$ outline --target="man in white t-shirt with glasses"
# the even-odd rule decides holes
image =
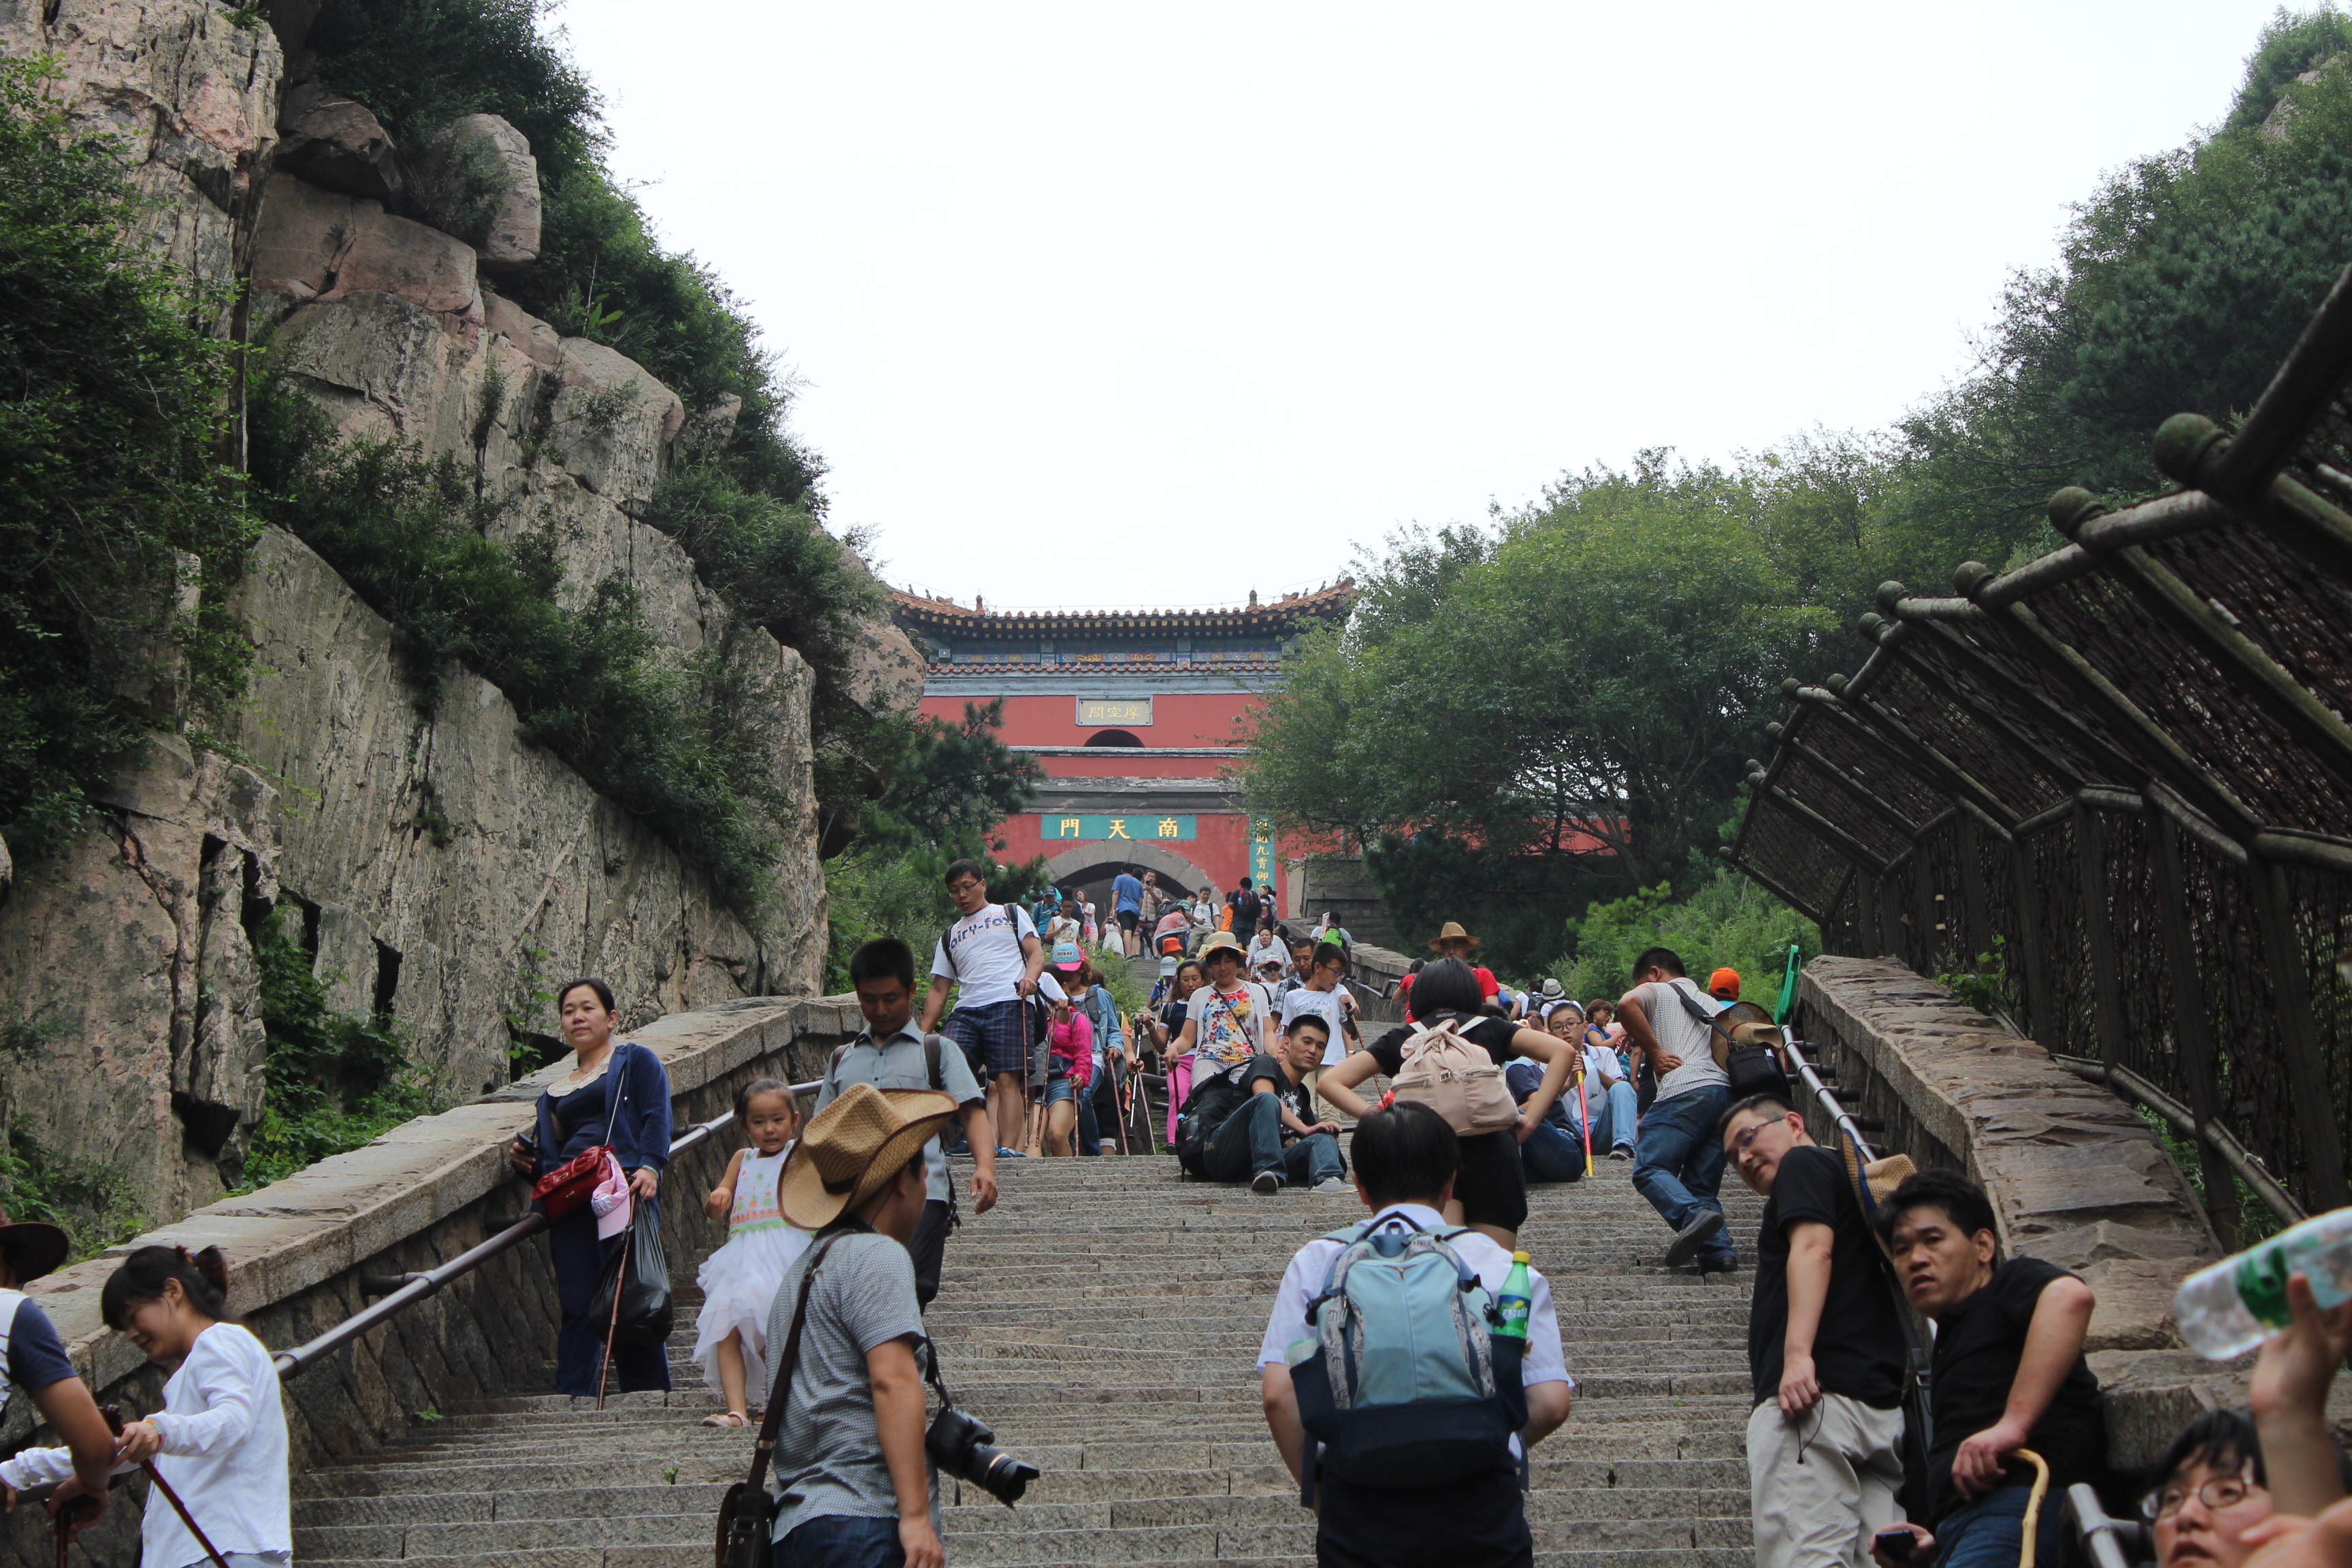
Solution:
[[[1653,946],[1634,960],[1634,986],[1622,998],[1617,1014],[1637,1058],[1646,1058],[1657,1078],[1657,1096],[1641,1116],[1632,1182],[1677,1232],[1664,1257],[1669,1268],[1696,1263],[1703,1274],[1736,1268],[1738,1253],[1723,1232],[1724,1213],[1718,1194],[1726,1158],[1716,1127],[1732,1100],[1727,1073],[1715,1061],[1711,1019],[1727,1005],[1687,979],[1683,961],[1671,950]]]
[[[1027,1079],[1032,1043],[1030,1008],[1047,954],[1029,913],[1016,903],[992,904],[988,901],[984,868],[972,859],[959,859],[948,868],[945,881],[959,915],[935,945],[920,1027],[926,1035],[936,1030],[952,982],[960,986],[955,1011],[943,1032],[960,1046],[988,1089],[999,1157],[1018,1157],[1025,1136]]]

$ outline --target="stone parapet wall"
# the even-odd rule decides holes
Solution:
[[[504,1157],[509,1141],[532,1125],[538,1094],[563,1068],[560,1064],[441,1115],[413,1120],[370,1144],[251,1194],[221,1200],[109,1253],[37,1282],[31,1293],[53,1319],[78,1370],[100,1395],[134,1415],[161,1405],[163,1374],[100,1320],[100,1290],[119,1255],[143,1245],[220,1246],[231,1261],[230,1307],[273,1350],[288,1350],[344,1321],[370,1304],[361,1277],[430,1270],[480,1243],[528,1210],[529,1190]],[[296,1469],[378,1449],[450,1403],[549,1388],[559,1310],[546,1241],[533,1237],[286,1382],[286,1402]],[[861,1024],[854,999],[749,998],[663,1018],[629,1036],[659,1054],[671,1079],[674,1122],[680,1132],[730,1108],[736,1090],[758,1077],[808,1082]],[[692,1149],[665,1174],[661,1214],[672,1260],[702,1254],[722,1239],[700,1204],[740,1140],[726,1131]],[[0,1527],[1,1561],[35,1568],[53,1561],[54,1546],[37,1510],[21,1510]],[[85,1541],[103,1568],[137,1562],[136,1507],[118,1507]],[[53,1439],[35,1427],[30,1402],[16,1398],[0,1425],[0,1451]]]
[[[2170,1304],[2180,1279],[2223,1255],[2194,1192],[2147,1121],[2115,1094],[2057,1066],[2045,1051],[1893,960],[1820,957],[1801,974],[1793,1028],[1819,1063],[1837,1070],[1836,1091],[1850,1110],[1884,1120],[1885,1131],[1872,1135],[1881,1152],[1907,1152],[1919,1165],[1955,1168],[1984,1186],[1993,1202],[2006,1251],[2042,1258],[2081,1275],[2098,1295],[2086,1348],[2107,1394],[2111,1461],[2124,1468],[2149,1464],[2186,1419],[2219,1403],[2243,1404],[2243,1372],[2215,1366],[2181,1348]]]

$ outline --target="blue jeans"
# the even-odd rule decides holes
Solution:
[[[1676,1231],[1686,1228],[1704,1209],[1723,1214],[1718,1193],[1727,1155],[1716,1136],[1716,1124],[1732,1100],[1728,1085],[1713,1085],[1654,1101],[1638,1129],[1633,1184]],[[1700,1261],[1736,1260],[1737,1252],[1725,1232],[1718,1230],[1700,1247]]]
[[[1528,1184],[1580,1181],[1585,1173],[1585,1158],[1580,1134],[1573,1135],[1548,1121],[1539,1124],[1519,1148],[1524,1173]]]
[[[1239,1184],[1252,1179],[1260,1172],[1272,1170],[1290,1184],[1310,1184],[1328,1177],[1340,1177],[1344,1168],[1336,1139],[1328,1133],[1314,1133],[1285,1146],[1281,1141],[1280,1100],[1275,1094],[1254,1094],[1230,1115],[1211,1137],[1204,1152],[1204,1167],[1211,1181]]]
[[[1592,1100],[1592,1147],[1596,1156],[1604,1155],[1612,1145],[1633,1149],[1636,1141],[1637,1093],[1631,1081],[1622,1079]],[[1563,1096],[1570,1121],[1577,1121],[1579,1109],[1572,1096]],[[1592,1081],[1588,1079],[1588,1093]]]
[[[2022,1519],[2031,1490],[2030,1485],[2005,1486],[1946,1515],[1932,1530],[1937,1542],[1937,1568],[2012,1568],[2020,1560],[2022,1542]],[[2036,1530],[2036,1563],[2056,1564],[2063,1543],[2063,1508],[2053,1508],[2046,1497]]]
[[[895,1517],[882,1518],[833,1515],[805,1520],[774,1545],[771,1568],[903,1568],[905,1553],[898,1538],[898,1521]]]

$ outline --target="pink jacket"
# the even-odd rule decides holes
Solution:
[[[1052,1055],[1069,1060],[1068,1077],[1074,1086],[1082,1089],[1090,1085],[1093,1048],[1093,1025],[1083,1010],[1073,1009],[1067,1022],[1055,1022],[1049,1027],[1049,1043]]]

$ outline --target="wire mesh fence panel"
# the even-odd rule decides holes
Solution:
[[[2251,414],[2230,436],[2194,419],[2169,424],[2155,447],[2158,464],[2197,489],[2095,516],[2066,498],[2057,510],[2075,542],[2000,575],[1971,567],[1956,575],[1960,599],[1886,592],[1861,629],[1875,648],[1852,678],[1808,689],[1756,783],[1734,861],[1811,899],[1831,951],[1885,952],[2008,1015],[2054,1053],[2114,1061],[2227,1130],[2310,1207],[2347,1202],[2352,1132],[2352,331],[2351,268]]]
[[[2295,734],[2235,686],[2224,670],[2170,623],[2155,616],[2131,589],[2101,575],[2085,575],[2035,597],[2034,613],[2138,710],[2158,723],[2194,764],[2216,780],[2261,821],[2323,832],[2352,820],[2352,792],[2300,743]]]
[[[2108,915],[2118,973],[2115,976],[2124,1026],[2118,1043],[2116,1064],[2131,1068],[2186,1103],[2194,1100],[2184,1074],[2175,1023],[2177,1008],[2171,963],[2162,927],[2163,893],[2152,826],[2145,813],[2103,812],[2099,816],[2105,845]]]
[[[2083,924],[2080,869],[2074,823],[2063,818],[2026,839],[2046,992],[2036,1006],[2036,1040],[2053,1052],[2092,1058],[2099,1056],[2086,938]]]
[[[2294,1093],[2279,1026],[2277,1003],[2249,872],[2193,837],[2181,836],[2183,872],[2192,940],[2216,1032],[2216,1104],[2221,1119],[2278,1179],[2297,1186],[2306,1165],[2294,1112]]]
[[[2329,1087],[2340,1148],[2352,1148],[2352,986],[2344,973],[2347,957],[2352,955],[2352,879],[2295,867],[2285,871],[2286,902],[2308,993],[2322,1081]]]

